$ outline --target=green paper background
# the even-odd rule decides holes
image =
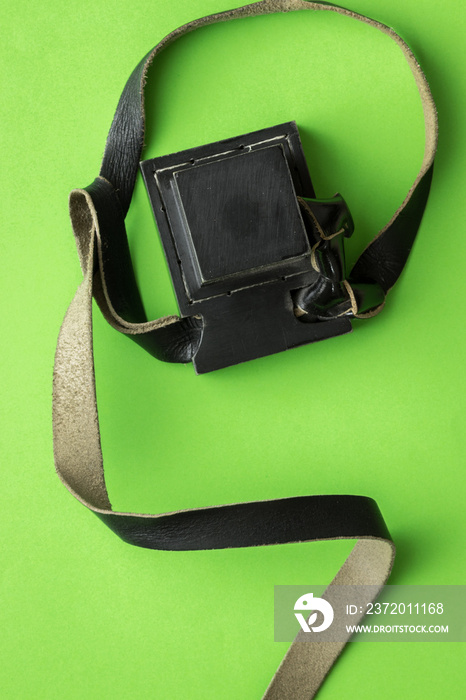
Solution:
[[[106,136],[123,83],[141,57],[170,30],[194,18],[231,8],[229,0],[201,0],[26,2],[2,3],[1,200],[2,319],[0,649],[0,697],[13,700],[148,699],[260,699],[288,645],[273,643],[273,585],[326,584],[333,576],[353,546],[346,541],[212,552],[157,552],[126,546],[68,494],[54,474],[51,432],[51,381],[54,347],[61,320],[81,278],[67,213],[68,191],[89,184],[97,174]],[[432,192],[413,254],[383,313],[371,321],[354,323],[355,333],[197,378],[192,367],[160,364],[95,316],[96,373],[104,455],[110,498],[117,509],[155,513],[190,507],[318,493],[359,493],[376,498],[399,549],[391,584],[466,584],[464,551],[465,447],[464,313],[466,237],[464,231],[466,12],[461,1],[353,0],[351,8],[393,26],[411,44],[430,81],[440,115],[440,142]],[[202,29],[167,49],[152,68],[147,94],[148,122],[145,157],[164,154],[295,119],[298,125],[318,196],[345,195],[357,225],[350,247],[351,261],[398,207],[420,167],[423,147],[422,114],[414,83],[397,47],[373,28],[329,13],[306,12],[257,18]],[[321,690],[318,698],[439,700],[465,697],[462,644],[392,644],[349,645]],[[144,188],[139,180],[127,222],[137,276],[150,318],[177,312]]]

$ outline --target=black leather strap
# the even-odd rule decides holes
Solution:
[[[117,194],[113,186],[105,179],[98,177],[85,191],[90,196],[98,225],[95,242],[97,254],[93,263],[95,276],[94,287],[94,296],[104,316],[111,325],[122,333],[127,334],[157,359],[170,362],[190,362],[197,349],[202,335],[202,320],[194,316],[181,319],[177,317],[168,317],[148,323],[134,275],[125,228],[123,211]],[[70,207],[73,213],[74,228],[80,253],[88,234],[89,218],[87,208],[87,198],[83,198],[81,190],[71,192]]]
[[[365,285],[375,285],[385,293],[398,278],[415,237],[429,190],[437,137],[436,110],[425,78],[409,48],[392,30],[379,23],[328,3],[313,3],[302,0],[267,0],[192,22],[174,31],[140,62],[124,89],[108,138],[100,175],[91,186],[70,193],[70,210],[84,276],[65,317],[58,340],[55,362],[53,420],[56,471],[67,488],[126,542],[147,548],[179,550],[253,546],[325,539],[355,538],[357,543],[332,584],[369,584],[379,591],[389,576],[395,549],[375,501],[361,496],[314,496],[229,505],[157,515],[113,512],[105,484],[95,391],[92,336],[92,297],[96,298],[105,317],[117,330],[134,338],[159,359],[184,363],[195,354],[202,332],[201,319],[169,317],[150,322],[146,320],[131,265],[124,224],[131,198],[143,142],[144,124],[142,94],[147,68],[157,53],[182,34],[209,23],[259,14],[306,9],[337,12],[368,23],[392,37],[406,56],[422,97],[426,124],[426,150],[421,170],[399,211],[359,259],[346,283],[350,290],[352,315],[360,315],[357,300]],[[267,700],[312,699],[347,640],[337,644],[293,644],[266,692]],[[376,297],[365,315],[375,314],[381,305]],[[331,590],[325,594],[331,602]]]
[[[179,551],[246,547],[343,538],[354,539],[373,537],[391,541],[390,535],[376,503],[370,498],[360,496],[336,495],[332,496],[310,496],[228,505],[217,507],[183,511],[151,517],[142,517],[138,515],[97,512],[98,516],[119,536],[128,543],[152,549]]]

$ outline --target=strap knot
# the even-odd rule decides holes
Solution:
[[[295,314],[302,322],[310,322],[330,320],[343,316],[362,317],[375,314],[382,308],[385,295],[380,285],[376,283],[360,283],[348,280],[344,244],[344,239],[350,237],[354,230],[354,224],[346,202],[340,194],[336,194],[332,199],[321,200],[298,197],[304,221],[311,244],[311,265],[319,274],[317,280],[312,284],[297,290],[293,294]]]

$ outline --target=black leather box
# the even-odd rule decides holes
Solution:
[[[203,340],[193,362],[197,372],[202,373],[349,331],[351,327],[347,318],[323,323],[304,324],[294,316],[291,291],[312,283],[316,275],[310,263],[311,249],[297,197],[315,197],[296,125],[290,122],[245,135],[145,161],[141,166],[171,274],[181,316],[202,315],[204,322]]]

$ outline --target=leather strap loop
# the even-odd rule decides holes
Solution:
[[[120,98],[107,140],[99,178],[84,190],[74,191],[70,200],[70,210],[76,237],[80,235],[75,226],[81,215],[75,208],[78,192],[89,195],[96,213],[98,236],[102,243],[99,264],[100,281],[96,288],[99,303],[107,320],[118,330],[133,338],[155,357],[173,362],[186,362],[192,358],[199,344],[202,327],[201,319],[182,320],[172,317],[147,322],[135,280],[126,239],[124,220],[130,204],[142,151],[145,127],[144,116],[144,87],[150,65],[160,51],[181,36],[202,26],[242,17],[299,10],[329,11],[338,13],[368,24],[390,36],[401,49],[409,65],[419,90],[424,113],[426,136],[424,157],[420,171],[405,199],[392,218],[361,255],[347,279],[351,287],[365,290],[359,294],[363,303],[356,315],[363,318],[372,316],[384,306],[379,290],[386,293],[397,280],[405,264],[418,230],[429,192],[438,134],[437,116],[434,102],[426,79],[410,48],[392,29],[376,21],[329,3],[317,3],[304,0],[263,0],[256,3],[196,20],[177,29],[168,35],[140,61],[127,82]],[[376,286],[368,295],[368,288],[372,284]],[[104,181],[108,184],[105,193],[102,185]]]

